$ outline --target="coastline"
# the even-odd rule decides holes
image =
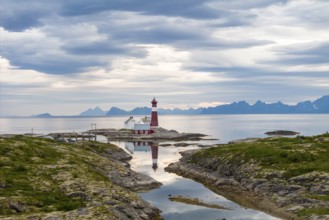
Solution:
[[[17,135],[13,137],[0,136],[0,198],[0,218],[11,219],[72,219],[76,218],[83,219],[161,219],[160,210],[141,199],[137,192],[145,191],[160,187],[161,183],[148,176],[131,170],[128,163],[131,158],[125,151],[114,145],[97,142],[81,141],[74,143],[63,143],[43,138],[39,138]]]
[[[327,133],[321,136],[289,138],[274,137],[243,142],[244,141],[233,142],[229,144],[225,144],[212,148],[181,152],[182,156],[179,162],[170,164],[165,170],[202,183],[215,192],[246,207],[255,208],[280,218],[287,219],[329,219],[328,209],[329,203],[328,199],[329,189],[329,173],[321,170],[319,165],[319,170],[312,170],[313,164],[317,162],[318,157],[328,154],[328,147],[329,137]],[[286,161],[292,159],[286,170],[282,169],[282,164],[278,163],[274,164],[269,164],[276,155],[259,155],[255,156],[263,147],[264,151],[273,151],[270,145],[277,150],[280,148],[278,155]],[[309,170],[302,170],[298,173],[296,168],[301,164],[305,165],[303,161],[307,161],[306,167],[310,166]],[[325,157],[322,163],[323,169],[327,169],[328,165]],[[265,158],[264,162],[256,157]],[[241,150],[245,148],[251,151]],[[295,149],[294,143],[298,147]],[[303,159],[299,162],[299,157]],[[313,152],[309,158],[310,152]]]
[[[187,164],[188,156],[182,151],[182,159],[178,162],[170,164],[169,166],[165,168],[165,171],[176,174],[185,178],[192,179],[203,184],[208,188],[218,194],[245,207],[262,211],[275,217],[286,219],[297,219],[295,215],[287,213],[281,208],[279,208],[265,196],[258,195],[248,191],[234,180],[230,179],[210,173],[208,170],[201,167],[197,167],[193,165]]]

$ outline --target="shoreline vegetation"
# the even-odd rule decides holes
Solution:
[[[202,183],[217,193],[244,206],[260,210],[284,219],[312,219],[316,220],[329,219],[329,133],[311,137],[299,136],[292,138],[282,137],[278,136],[260,139],[247,139],[246,141],[240,140],[236,142],[233,141],[227,144],[221,144],[211,148],[181,152],[182,156],[179,162],[170,164],[165,170],[169,172],[173,172],[184,177],[193,179]]]
[[[132,171],[129,167],[130,155],[120,148],[114,145],[92,141],[80,141],[72,143],[61,142],[42,137],[32,137],[21,135],[0,135],[0,218],[17,219],[75,218],[140,219],[161,219],[160,210],[152,206],[140,198],[136,192],[149,190],[160,187],[161,183],[148,176]],[[203,183],[210,189],[219,194],[246,207],[260,210],[284,219],[309,219],[316,220],[329,219],[329,133],[311,137],[299,136],[287,138],[280,136],[274,136],[266,138],[252,138],[240,140],[201,149],[181,152],[182,158],[178,162],[170,164],[165,170]],[[144,140],[157,142],[168,141],[199,140],[207,135],[197,134],[181,133],[160,128],[160,133],[148,137]],[[117,130],[113,129],[98,129],[90,132],[94,132],[98,135],[112,136],[115,140],[125,141],[131,140],[131,132],[126,129]],[[193,205],[212,206],[197,199],[180,196],[170,196],[170,200]],[[292,132],[283,131],[286,135]],[[129,132],[129,137],[125,136]]]
[[[128,160],[132,159],[130,155],[115,145],[88,141],[81,141],[74,143],[64,143],[44,138],[30,137],[19,135],[11,137],[3,135],[0,138],[0,218],[11,219],[125,219],[161,219],[159,210],[140,198],[137,192],[158,188],[162,184],[148,176],[135,172],[129,168]]]

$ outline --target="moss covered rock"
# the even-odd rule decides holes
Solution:
[[[312,219],[322,216],[324,219],[329,213],[329,139],[329,134],[323,134],[318,136],[310,137],[298,136],[294,138],[275,137],[233,142],[211,148],[188,152],[184,152],[182,158],[179,163],[170,164],[165,170],[177,173],[186,177],[193,178],[208,185],[228,197],[235,193],[237,195],[232,199],[243,203],[243,200],[248,200],[247,205],[266,211],[283,218],[299,218]]]
[[[152,187],[157,187],[161,184],[148,177],[130,170],[125,161],[129,159],[129,155],[114,145],[95,142],[78,142],[73,144],[56,142],[48,139],[36,138],[21,136],[6,138],[0,138],[0,218],[15,219],[129,219],[150,219],[159,217],[159,210],[142,200],[135,191],[151,188],[148,186],[141,186],[147,179]],[[139,179],[141,183],[134,181],[129,188],[115,182],[129,172],[132,179]],[[109,173],[116,174],[116,181],[109,179]],[[128,182],[131,180],[126,178],[124,180]]]

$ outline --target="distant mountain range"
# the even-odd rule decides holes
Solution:
[[[44,118],[48,118],[53,117],[51,114],[47,113],[41,113],[43,114],[33,115],[30,117]]]
[[[329,113],[329,95],[320,98],[314,101],[308,101],[300,102],[295,105],[288,105],[281,102],[273,103],[265,103],[261,101],[257,101],[256,103],[251,105],[245,101],[234,102],[230,104],[215,106],[217,107],[199,108],[195,109],[191,108],[186,110],[176,108],[174,109],[168,109],[158,108],[158,113],[161,115],[182,115],[205,114],[318,114]],[[87,110],[82,112],[77,116],[107,116],[130,115],[149,115],[151,112],[151,108],[147,107],[137,107],[132,110],[128,111],[121,109],[117,107],[112,107],[109,111],[104,111],[98,107],[93,108],[95,109],[90,108]],[[42,114],[33,116],[34,117],[54,117],[47,113]]]
[[[267,104],[263,102],[259,101],[252,105],[251,105],[244,101],[236,102],[231,104],[214,107],[207,108],[202,111],[202,114],[310,114],[325,113],[329,113],[329,96],[324,96],[312,102],[308,101],[300,102],[295,105],[287,105],[280,102]]]
[[[101,108],[97,107],[93,108],[95,109],[89,108],[89,109],[85,111],[80,113],[79,116],[105,116],[107,112],[102,110]]]

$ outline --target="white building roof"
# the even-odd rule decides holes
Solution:
[[[150,125],[148,124],[140,123],[136,123],[134,126],[134,130],[150,130]]]

